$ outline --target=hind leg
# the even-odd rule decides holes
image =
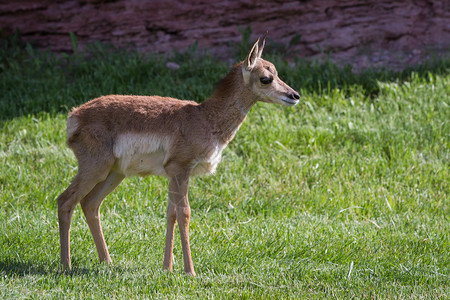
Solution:
[[[121,183],[124,178],[124,175],[112,171],[103,182],[97,184],[88,195],[83,198],[80,203],[87,221],[97,249],[99,258],[102,263],[104,261],[110,263],[111,259],[105,241],[101,226],[99,210],[104,198],[109,194]]]
[[[98,163],[92,164],[88,168],[80,164],[78,173],[69,186],[58,198],[58,213],[60,237],[61,253],[61,262],[64,269],[71,269],[70,254],[70,225],[72,216],[74,209],[78,202],[86,196],[99,182],[104,181],[109,173],[112,163],[99,165]]]

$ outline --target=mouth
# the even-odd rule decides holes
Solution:
[[[283,98],[281,99],[285,104],[285,105],[289,106],[293,106],[299,103],[299,100],[295,100],[287,98]]]

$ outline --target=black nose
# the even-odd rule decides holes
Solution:
[[[292,93],[288,93],[288,96],[290,99],[297,100],[301,97],[300,96],[297,92],[290,92]]]

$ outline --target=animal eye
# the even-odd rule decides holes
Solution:
[[[270,77],[261,77],[260,80],[262,84],[269,84],[273,81],[273,77],[272,76]]]

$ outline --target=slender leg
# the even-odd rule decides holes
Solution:
[[[172,271],[173,253],[174,233],[176,221],[176,206],[169,200],[168,204],[167,213],[167,223],[166,240],[164,256],[163,268],[166,270]]]
[[[75,179],[69,186],[58,198],[58,215],[59,223],[60,239],[61,263],[64,269],[69,270],[71,269],[70,252],[70,224],[74,209],[77,203],[74,195],[77,185]]]
[[[177,207],[176,212],[178,222],[179,226],[182,246],[183,253],[184,267],[185,272],[193,276],[197,276],[194,270],[191,254],[189,240],[189,224],[191,211],[188,203],[188,206],[182,207]]]
[[[101,226],[99,210],[104,198],[118,186],[124,178],[124,176],[115,172],[111,172],[105,180],[97,184],[87,196],[82,199],[80,203],[82,207],[85,216],[91,232],[98,252],[99,259],[102,263],[104,261],[110,264],[111,260],[105,241]]]
[[[58,213],[61,249],[61,262],[64,269],[69,270],[71,269],[70,252],[70,225],[73,212],[75,207],[81,199],[91,191],[98,181],[83,175],[84,174],[79,172],[67,189],[58,197]]]
[[[189,234],[190,208],[188,200],[188,192],[189,174],[184,174],[171,177],[169,184],[169,205],[172,219],[173,219],[173,207],[175,207],[176,220],[178,221],[180,232],[183,253],[184,269],[187,274],[194,276],[196,275],[194,270],[189,243]],[[168,260],[172,257],[173,237],[173,229],[168,226],[167,237],[171,238],[166,241],[166,248],[164,266],[170,267],[170,263],[166,264],[166,259]],[[171,221],[172,227],[175,223]]]
[[[114,160],[113,156],[103,155],[94,157],[94,159],[78,159],[79,163],[77,174],[69,186],[58,198],[58,214],[60,235],[61,253],[61,262],[64,269],[69,270],[71,269],[70,253],[70,225],[73,212],[75,207],[98,183],[103,181],[107,178]]]

